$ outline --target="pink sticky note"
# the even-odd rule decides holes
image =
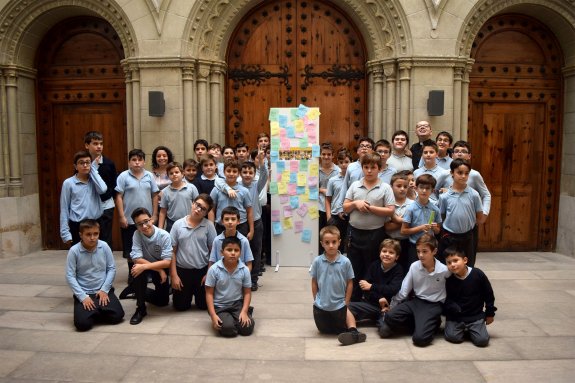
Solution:
[[[293,172],[298,172],[299,168],[299,161],[295,160],[291,160],[290,163],[290,171]]]
[[[280,199],[280,204],[285,204],[289,202],[289,196],[287,195],[280,195],[279,201]]]
[[[297,214],[301,217],[303,217],[307,214],[308,208],[306,204],[301,204],[299,208],[296,210]]]
[[[281,221],[280,212],[279,210],[273,210],[272,209],[271,214],[272,221],[277,222]]]
[[[296,184],[288,184],[288,193],[291,197],[292,196],[297,194],[297,191]]]
[[[293,224],[295,225],[294,230],[295,233],[299,233],[303,231],[304,222],[302,221],[297,221]]]
[[[285,206],[283,209],[284,217],[292,217],[292,210],[290,206]]]

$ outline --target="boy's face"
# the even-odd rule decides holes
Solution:
[[[224,260],[224,262],[236,263],[240,260],[239,259],[241,253],[241,249],[239,245],[230,243],[225,246],[222,250],[222,256]]]
[[[393,248],[389,247],[383,247],[380,252],[380,259],[384,268],[386,270],[390,268],[394,265],[395,265],[399,257],[399,253],[398,255]]]
[[[134,222],[137,228],[137,230],[143,234],[148,237],[151,237],[154,232],[153,219],[152,221],[151,217],[146,214],[142,214],[135,217]]]
[[[182,181],[183,177],[183,175],[179,168],[177,167],[171,168],[168,174],[169,178],[172,182],[172,183],[176,183],[176,184]]]
[[[78,174],[82,175],[86,175],[90,173],[91,169],[91,158],[89,157],[80,157],[82,158],[78,158],[76,163],[75,163],[74,167],[78,173]]]
[[[421,142],[422,141],[423,141],[430,138],[432,133],[432,131],[430,125],[427,121],[421,121],[416,124],[416,134]]]
[[[214,176],[215,172],[216,166],[215,162],[211,160],[204,162],[202,166],[203,173],[207,178]]]
[[[221,157],[221,153],[220,148],[216,147],[214,147],[208,150],[209,155],[210,153],[214,158],[219,159]]]
[[[471,155],[467,147],[461,146],[459,146],[453,149],[453,159],[461,159],[469,161],[471,159]]]
[[[338,165],[343,172],[345,173],[350,163],[350,159],[347,157],[342,160],[338,160]]]
[[[338,235],[329,233],[325,233],[321,242],[321,244],[325,252],[326,256],[330,256],[332,257],[336,255],[337,255],[339,247],[341,241]]]
[[[408,177],[408,182],[409,188],[414,190],[416,189],[416,185],[415,178],[413,174],[409,174]]]
[[[103,149],[103,140],[92,139],[90,143],[89,144],[85,144],[85,149],[88,150],[93,159],[94,158],[95,158],[102,155]]]
[[[369,163],[371,164],[366,164],[362,166],[362,169],[364,174],[365,180],[370,181],[377,179],[380,168],[378,165],[374,163]]]
[[[245,147],[240,147],[236,149],[236,155],[238,160],[241,161],[245,161],[248,159],[249,155],[248,149]]]
[[[203,144],[198,144],[194,149],[195,154],[197,158],[199,158],[205,154],[206,154],[207,150],[206,146],[202,145]]]
[[[436,142],[439,148],[439,151],[443,153],[446,153],[447,149],[451,146],[451,142],[448,136],[443,135],[439,135],[437,138]]]
[[[207,203],[203,200],[202,199],[198,199],[192,203],[191,210],[191,215],[197,217],[204,217],[208,212],[208,207]]]
[[[225,228],[225,229],[230,231],[235,229],[237,226],[239,222],[237,215],[233,214],[225,214],[222,219],[222,224]]]
[[[257,143],[260,150],[265,147],[268,147],[270,142],[268,137],[266,136],[259,138]]]
[[[79,233],[82,244],[86,249],[91,250],[95,249],[97,245],[100,231],[99,227],[94,227],[86,228]]]
[[[250,185],[253,180],[255,176],[255,173],[253,168],[249,167],[245,167],[241,169],[241,176],[244,183]]]
[[[233,183],[237,182],[237,179],[239,174],[239,170],[236,168],[231,167],[227,167],[224,171],[224,174],[226,178],[226,182],[229,183]]]
[[[184,169],[184,173],[186,180],[191,182],[196,177],[197,173],[197,168],[194,166],[188,166]]]
[[[430,146],[424,146],[422,155],[425,163],[427,165],[435,164],[435,160],[437,156],[437,152],[434,147]]]
[[[157,162],[158,166],[163,167],[167,165],[168,163],[168,155],[166,151],[162,150],[158,150],[156,154],[156,164]]]
[[[426,244],[421,244],[416,246],[417,254],[418,258],[422,263],[425,266],[430,266],[434,264],[435,262],[434,258],[436,253],[437,253],[437,249],[432,250],[430,246]]]
[[[403,135],[398,135],[394,137],[392,141],[393,149],[400,152],[404,150],[407,145],[407,137]]]
[[[333,163],[333,151],[329,149],[322,149],[320,154],[322,163],[324,166],[330,165],[330,163]]]
[[[391,153],[389,148],[384,146],[378,146],[375,151],[379,154],[382,159],[384,164],[385,164]]]
[[[397,179],[393,182],[392,189],[395,197],[402,200],[406,198],[407,192],[409,187],[409,183],[408,180],[398,179]]]
[[[235,159],[235,155],[233,149],[230,148],[226,148],[223,153],[223,156],[224,160],[233,159]]]
[[[456,254],[446,257],[446,261],[449,271],[458,276],[463,277],[467,274],[467,265],[468,259],[460,254]]]
[[[361,141],[359,144],[357,151],[359,158],[361,158],[372,150],[373,148],[370,142],[368,141]]]
[[[460,166],[453,170],[451,172],[454,182],[454,184],[462,185],[466,185],[468,180],[470,171],[468,167],[464,165],[460,165]]]
[[[130,170],[137,172],[138,172],[142,171],[145,165],[145,160],[142,158],[138,156],[133,156],[129,159],[129,163],[128,165]]]
[[[427,202],[432,192],[432,187],[429,185],[419,184],[416,188],[419,200],[422,202]]]

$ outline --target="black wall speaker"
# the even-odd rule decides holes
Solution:
[[[164,96],[163,92],[159,91],[149,91],[149,116],[158,117],[162,117],[165,113],[165,103]]]
[[[429,97],[427,103],[427,110],[429,116],[440,116],[444,114],[444,90],[433,90],[429,92]]]

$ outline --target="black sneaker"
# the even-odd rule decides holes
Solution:
[[[119,299],[123,300],[124,299],[135,299],[135,292],[130,284],[120,293],[119,298]]]
[[[366,340],[366,334],[356,330],[354,331],[350,331],[344,332],[338,335],[338,340],[341,344],[345,346],[350,345],[357,343],[365,342]]]
[[[378,332],[381,338],[387,338],[391,336],[392,335],[392,331],[388,324],[383,320],[379,321],[378,322]]]
[[[130,322],[131,325],[136,325],[140,323],[147,314],[147,312],[146,311],[137,309],[133,316],[131,317]]]
[[[257,282],[253,283],[252,282],[251,291],[257,291],[259,287],[258,286]]]

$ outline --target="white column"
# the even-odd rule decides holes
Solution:
[[[383,115],[384,106],[383,93],[384,82],[383,75],[383,69],[380,64],[379,64],[371,68],[371,76],[373,80],[373,131],[368,135],[376,141],[385,137],[385,129]]]
[[[399,68],[400,80],[400,90],[401,94],[400,99],[400,128],[405,131],[409,132],[410,101],[410,72],[412,67],[412,63],[404,62],[400,64]]]
[[[133,129],[132,127],[133,135],[133,147],[129,149],[136,148],[142,148],[141,133],[141,102],[140,79],[140,73],[138,68],[133,68],[131,72],[132,72],[132,107]]]
[[[131,70],[128,66],[124,66],[124,70],[126,87],[126,119],[127,139],[128,151],[134,148],[134,139],[133,116],[133,103],[132,80],[132,74]]]
[[[208,85],[207,83],[210,70],[209,66],[205,64],[200,64],[197,76],[197,104],[198,118],[197,122],[198,126],[198,138],[209,140],[209,118],[208,120],[209,112],[208,108],[209,92]]]
[[[220,63],[216,63],[211,66],[210,83],[210,125],[211,129],[209,138],[209,142],[217,142],[221,144],[225,141],[223,130],[223,112],[221,108],[221,99],[222,91],[221,93],[224,66]]]
[[[185,66],[182,70],[183,92],[183,131],[184,153],[184,158],[194,158],[193,143],[198,135],[194,117],[195,104],[193,88],[194,82],[194,68],[191,66]]]
[[[462,91],[462,83],[464,68],[457,66],[454,69],[453,92],[453,126],[452,133],[454,138],[454,142],[460,140],[462,136],[461,127],[461,117],[464,107],[467,111],[467,104],[463,104]]]
[[[469,62],[466,66],[462,74],[461,99],[461,107],[460,130],[460,139],[464,140],[468,139],[467,135],[468,127],[468,113],[469,91],[469,85],[470,81],[469,79],[469,75],[472,69],[472,62]]]
[[[389,64],[384,66],[384,73],[386,81],[385,87],[386,93],[385,100],[386,98],[386,137],[391,138],[392,133],[399,129],[396,125],[396,115],[397,111],[396,100],[396,73],[397,75],[395,64]]]
[[[1,69],[0,72],[0,197],[4,197],[7,196],[7,189],[9,182],[9,158],[8,160],[9,147],[7,139],[8,135],[6,113],[7,109],[6,102],[6,91],[4,73]]]
[[[7,118],[7,125],[9,149],[9,189],[8,191],[10,196],[20,196],[22,191],[22,184],[20,164],[20,154],[19,135],[18,116],[17,93],[17,76],[16,69],[8,69],[5,71],[6,79]]]

